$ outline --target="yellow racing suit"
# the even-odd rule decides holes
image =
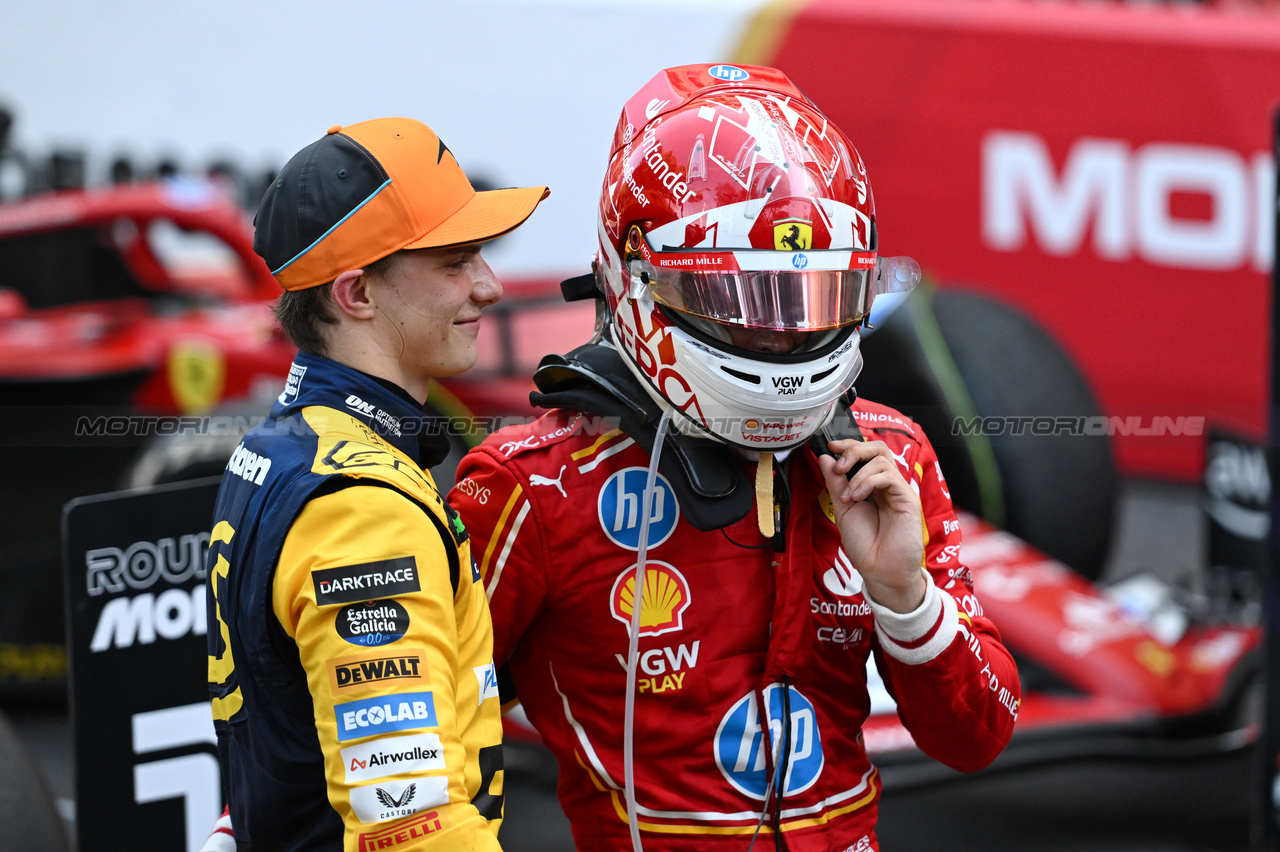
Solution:
[[[237,841],[255,850],[495,850],[502,811],[501,723],[488,607],[472,561],[466,531],[424,470],[443,455],[443,439],[429,437],[433,425],[413,399],[395,386],[319,356],[299,352],[286,387],[267,420],[249,432],[230,459],[218,494],[209,554],[209,679],[223,775]]]

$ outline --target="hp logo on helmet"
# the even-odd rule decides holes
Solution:
[[[731,82],[739,82],[749,78],[749,74],[744,70],[735,66],[729,65],[716,65],[709,69],[709,73],[714,77],[721,80]]]
[[[799,270],[802,270],[806,268],[808,264],[808,260],[806,255],[802,253],[793,254],[792,262],[794,267]]]

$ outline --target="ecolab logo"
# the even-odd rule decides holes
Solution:
[[[369,736],[373,736],[406,729],[433,727],[437,725],[432,692],[416,692],[397,694],[334,705],[334,713],[337,723],[339,741]]]
[[[1180,268],[1229,270],[1248,264],[1260,272],[1270,271],[1274,255],[1272,191],[1275,169],[1273,157],[1261,152],[1248,159],[1225,147],[1154,142],[1134,148],[1121,139],[1080,138],[1070,147],[1060,173],[1056,170],[1044,139],[1033,133],[1000,130],[989,132],[982,142],[982,231],[985,244],[996,251],[1017,252],[1028,243],[1028,235],[1048,255],[1067,256],[1078,253],[1092,224],[1092,248],[1099,258],[1121,262],[1135,257],[1157,265]],[[1208,218],[1178,216],[1171,203],[1176,198],[1208,198]]]

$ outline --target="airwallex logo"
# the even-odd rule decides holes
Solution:
[[[401,737],[383,738],[340,749],[347,783],[361,783],[389,776],[435,770],[444,770],[446,766],[438,733],[422,733]]]

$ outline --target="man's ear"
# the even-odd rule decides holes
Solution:
[[[333,301],[342,312],[356,319],[372,319],[376,311],[372,295],[369,291],[369,277],[365,275],[363,269],[343,271],[332,283],[332,293]]]

